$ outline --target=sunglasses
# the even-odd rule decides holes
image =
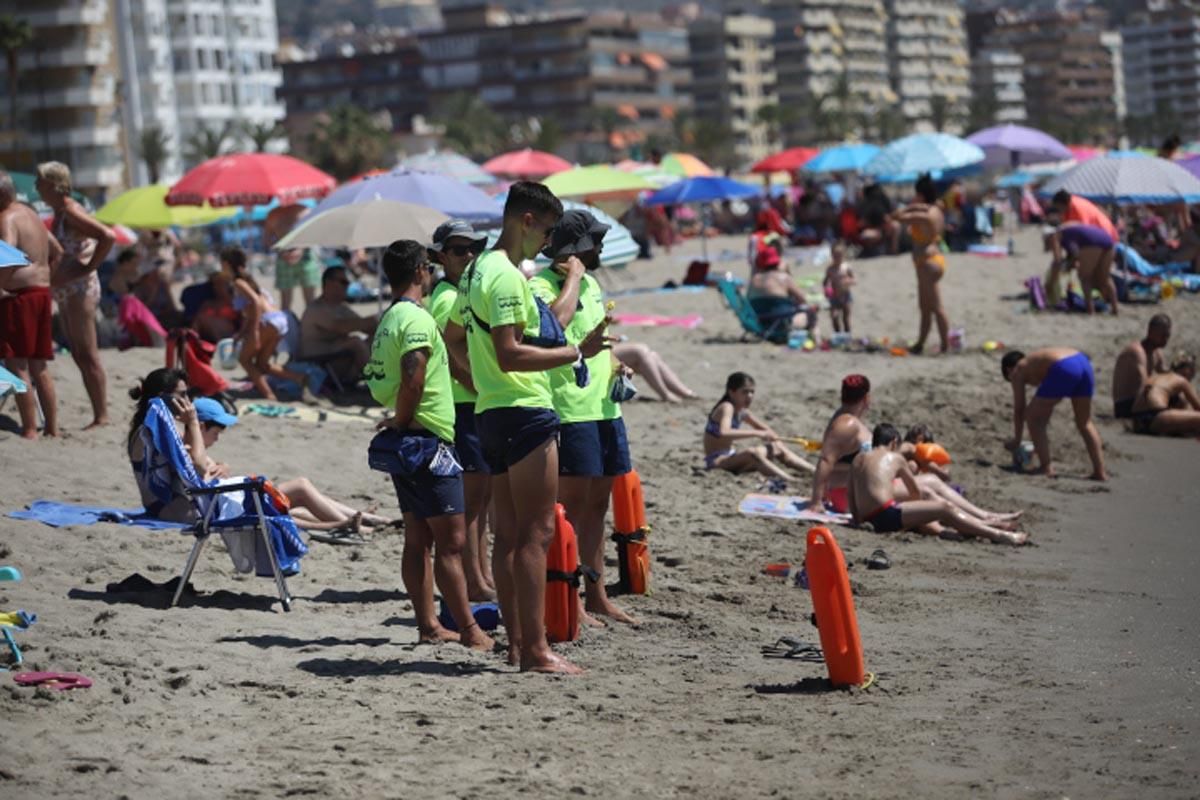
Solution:
[[[470,255],[472,251],[470,245],[452,245],[443,248],[443,253],[459,257]]]

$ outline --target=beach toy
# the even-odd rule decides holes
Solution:
[[[9,581],[16,582],[22,580],[22,575],[18,568],[14,566],[4,566],[0,568],[0,581]]]
[[[906,357],[909,353],[908,348],[896,346],[889,349],[890,354],[895,357]]]
[[[965,343],[965,329],[961,327],[949,329],[948,337],[948,348],[950,352],[960,352],[964,349]]]
[[[472,615],[479,627],[485,631],[494,631],[499,625],[501,621],[500,613],[498,604],[494,602],[471,603]],[[440,606],[438,619],[442,626],[451,631],[457,631],[458,627],[443,598],[440,602]]]
[[[622,592],[634,594],[649,594],[650,572],[651,567],[647,538],[651,529],[646,522],[643,490],[639,475],[635,469],[614,479],[612,494],[615,531],[611,537],[617,544],[619,575],[619,584]]]
[[[240,352],[240,344],[236,343],[233,338],[226,338],[219,341],[216,346],[215,356],[220,367],[226,370],[232,370],[238,366],[238,356]]]
[[[87,688],[92,686],[91,679],[77,673],[47,672],[28,672],[14,674],[13,679],[18,685],[35,687],[44,686],[59,691],[64,691],[79,688]]]
[[[831,532],[824,527],[814,527],[808,531],[805,564],[822,648],[831,683],[836,687],[862,686],[868,681],[854,605],[844,556]]]
[[[939,466],[945,466],[951,463],[951,457],[944,447],[936,443],[920,443],[915,446],[915,458],[918,463],[923,466],[933,463]]]
[[[787,578],[791,572],[792,564],[786,562],[772,563],[763,566],[762,573],[769,576]]]
[[[1004,349],[1004,345],[1000,342],[993,340],[987,340],[981,345],[983,352],[990,353]]]
[[[802,446],[807,452],[819,452],[822,448],[822,442],[819,440],[813,440],[797,436],[784,438],[783,441]]]
[[[1034,445],[1028,441],[1022,441],[1013,451],[1013,466],[1018,472],[1022,472],[1029,467],[1033,460],[1035,453]]]
[[[550,642],[564,642],[576,640],[579,632],[579,612],[580,602],[578,593],[581,571],[579,564],[576,534],[561,504],[556,504],[556,518],[555,531],[547,555],[547,576],[545,606],[546,635]]]
[[[1163,282],[1161,289],[1161,297],[1164,299],[1172,299],[1176,294],[1176,289],[1173,283],[1169,282]]]

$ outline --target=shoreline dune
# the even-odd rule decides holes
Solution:
[[[399,576],[401,536],[383,533],[361,548],[315,544],[290,586],[297,601],[291,614],[281,614],[271,581],[235,576],[220,544],[207,548],[191,581],[203,596],[171,612],[104,589],[137,571],[158,583],[178,575],[192,541],[182,536],[108,524],[60,529],[0,517],[0,563],[20,566],[26,580],[0,586],[0,612],[24,607],[40,617],[19,639],[31,668],[83,672],[96,684],[67,694],[20,688],[0,674],[0,795],[13,798],[194,796],[617,797],[823,796],[1192,797],[1200,780],[1196,721],[1200,552],[1192,542],[1200,510],[1198,442],[1133,436],[1112,420],[1109,388],[1114,355],[1160,310],[1175,318],[1173,349],[1200,350],[1199,299],[1188,295],[1157,306],[1124,306],[1121,317],[1026,313],[1020,282],[1046,268],[1035,231],[1024,231],[1014,259],[951,255],[943,290],[953,325],[966,327],[966,352],[937,358],[801,351],[742,341],[740,328],[715,291],[618,297],[617,312],[704,316],[699,328],[614,328],[657,349],[704,400],[672,406],[640,399],[625,408],[634,460],[646,486],[654,594],[618,600],[644,624],[588,630],[562,650],[589,672],[576,680],[519,675],[499,660],[452,646],[419,646]],[[761,657],[759,650],[783,635],[817,643],[807,592],[759,572],[767,562],[803,559],[805,525],[738,515],[735,505],[760,479],[703,471],[699,431],[729,372],[747,370],[759,383],[755,409],[780,432],[817,438],[834,409],[841,376],[862,371],[875,386],[869,422],[927,423],[954,458],[952,473],[978,504],[1002,510],[1024,507],[1033,545],[1023,548],[833,528],[849,562],[867,665],[879,680],[869,691],[825,692],[821,664]],[[39,498],[132,507],[138,498],[122,447],[131,406],[124,391],[163,358],[156,350],[104,351],[114,425],[85,434],[86,396],[69,356],[54,361],[64,440],[29,443],[0,430],[5,513]],[[982,340],[1024,349],[1061,344],[1088,352],[1098,373],[1096,411],[1112,481],[1087,482],[1088,461],[1067,409],[1057,409],[1050,432],[1059,479],[1014,475],[1000,443],[1010,430],[1010,391]],[[336,498],[396,513],[391,486],[364,464],[370,426],[354,422],[307,423],[244,415],[215,450],[237,472],[308,478]],[[915,282],[907,256],[856,262],[854,332],[906,342],[916,334]],[[678,282],[699,243],[601,277],[608,290]],[[710,253],[738,253],[712,270],[746,276],[742,238],[710,240]],[[869,573],[861,561],[881,546],[893,568]]]

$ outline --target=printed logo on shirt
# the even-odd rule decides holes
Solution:
[[[507,297],[498,298],[497,305],[499,309],[511,309],[523,307],[523,298],[519,296],[509,296]]]
[[[406,345],[412,345],[429,344],[430,338],[426,332],[410,332],[405,334],[404,341]]]

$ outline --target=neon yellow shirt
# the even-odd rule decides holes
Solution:
[[[455,415],[446,347],[434,319],[420,304],[409,301],[397,301],[389,308],[380,321],[373,340],[371,355],[363,373],[373,398],[383,406],[393,410],[403,381],[401,363],[403,356],[411,351],[423,349],[428,351],[424,391],[414,414],[414,421],[444,441],[453,442],[455,437]]]
[[[478,393],[475,409],[477,414],[494,408],[519,407],[553,409],[549,375],[545,372],[505,372],[499,366],[491,334],[477,323],[481,322],[490,328],[507,325],[518,325],[523,332],[532,330],[535,335],[541,321],[527,280],[502,250],[491,250],[480,256],[472,269],[469,265],[459,286],[459,295],[450,319],[464,327],[467,333],[468,349],[472,378]]]
[[[586,360],[590,376],[589,386],[582,388],[577,387],[571,364],[549,371],[555,409],[563,423],[585,422],[614,418],[606,415],[605,401],[608,396],[612,374],[612,354],[605,350]],[[579,299],[574,316],[565,331],[568,344],[577,345],[604,319],[605,311],[602,290],[596,280],[586,273],[581,280]],[[548,267],[530,279],[529,284],[534,295],[551,306],[561,292],[565,277]],[[620,405],[609,402],[616,410],[616,416],[620,416]]]
[[[458,287],[444,278],[436,284],[428,301],[428,310],[435,320],[440,330],[444,333],[447,322],[451,320],[452,313],[458,297]],[[455,404],[466,403],[474,404],[477,398],[477,394],[464,386],[451,375],[452,394]]]

